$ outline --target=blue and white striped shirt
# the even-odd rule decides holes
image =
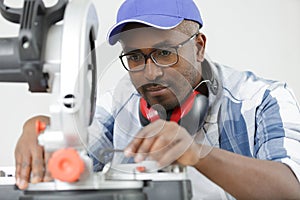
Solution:
[[[299,106],[292,91],[284,83],[262,79],[249,72],[242,72],[217,64],[205,60],[203,64],[203,78],[212,81],[208,86],[209,92],[209,112],[201,132],[206,135],[204,143],[242,155],[259,159],[276,161],[284,163],[289,166],[300,181],[300,113]],[[139,120],[138,109],[139,95],[131,83],[129,77],[125,76],[118,84],[115,89],[104,94],[99,99],[94,124],[98,125],[91,128],[89,142],[89,150],[94,162],[94,170],[100,170],[102,165],[97,158],[100,150],[104,148],[116,148],[121,149],[125,148],[137,132],[142,128]],[[195,169],[190,168],[189,171],[192,182],[194,199],[216,198],[221,199],[231,198],[223,190],[208,180]],[[215,189],[207,189],[209,184]]]

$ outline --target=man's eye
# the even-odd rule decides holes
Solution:
[[[142,56],[138,54],[133,54],[135,55],[128,55],[127,58],[128,60],[137,62],[138,61],[142,60]]]
[[[159,50],[158,53],[159,56],[165,56],[165,57],[170,55],[173,53],[171,51],[167,50]]]

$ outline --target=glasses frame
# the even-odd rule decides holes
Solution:
[[[150,58],[153,62],[156,65],[160,67],[165,68],[170,67],[178,63],[179,58],[178,57],[178,49],[182,47],[189,42],[195,38],[200,32],[198,30],[198,32],[194,34],[186,40],[182,42],[177,45],[168,47],[170,48],[174,48],[176,53],[176,62],[168,64],[169,65],[164,65],[157,63],[157,61],[152,57],[153,53],[157,51],[159,49],[155,49],[148,54],[145,54],[141,52],[138,53],[144,56],[144,58],[145,62],[143,67],[135,70],[133,69],[135,68],[131,69],[126,67],[125,63],[124,63],[122,58],[131,54],[132,53],[126,53],[125,55],[123,51],[122,51],[119,57],[123,66],[127,71],[131,72],[135,72],[142,71],[145,69],[147,60]]]

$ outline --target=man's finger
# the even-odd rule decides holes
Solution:
[[[135,156],[136,153],[139,147],[143,140],[142,138],[136,138],[132,140],[129,145],[125,148],[124,153],[126,157],[130,157]]]
[[[175,153],[174,150],[177,152],[175,156],[177,156],[177,154],[181,154],[183,150],[182,150],[178,148],[183,146],[184,150],[185,149],[189,147],[192,141],[192,139],[188,139],[191,137],[187,134],[186,134],[184,129],[173,125],[171,125],[167,127],[169,128],[168,129],[173,131],[171,132],[169,131],[159,137],[152,146],[150,152],[151,152],[150,157],[155,160],[159,160],[167,154],[165,153],[171,152],[171,154]],[[176,146],[175,150],[174,146]]]
[[[53,179],[50,172],[48,168],[48,162],[51,156],[51,153],[47,152],[44,152],[44,159],[45,173],[43,179],[44,182],[48,182],[53,180]]]
[[[125,149],[125,151],[124,152],[126,157],[134,156],[134,154],[138,151],[139,147],[145,139],[153,138],[158,136],[161,132],[164,126],[165,122],[166,121],[160,120],[154,121],[156,122],[151,123],[142,129],[129,144]]]
[[[152,146],[155,142],[157,138],[158,137],[151,137],[153,138],[148,138],[143,140],[140,144],[136,152],[137,153],[135,157],[135,162],[140,162],[144,160],[148,155],[150,152],[151,154],[151,148]]]
[[[16,185],[18,186],[20,182],[21,172],[21,167],[22,159],[21,155],[16,152],[15,153],[15,173]]]
[[[43,150],[42,147],[38,147],[32,155],[33,155],[32,160],[32,172],[31,183],[37,183],[42,181],[44,176],[45,170],[43,154]]]
[[[170,140],[163,139],[161,136],[160,138],[158,138],[152,146],[150,150],[149,157],[152,159],[157,161],[164,155],[179,142],[179,140],[175,140],[175,138],[174,138]]]
[[[20,179],[18,187],[23,190],[24,188],[25,190],[28,186],[28,183],[30,178],[31,164],[31,158],[27,158],[27,159],[23,157],[22,163],[21,164],[21,168]]]
[[[157,162],[160,167],[164,167],[169,165],[175,161],[182,156],[187,149],[189,147],[182,146],[182,144],[178,143],[170,147],[166,152],[156,159]]]

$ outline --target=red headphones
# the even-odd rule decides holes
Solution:
[[[164,119],[168,121],[172,121],[176,122],[180,125],[187,129],[191,134],[193,134],[198,131],[199,131],[202,126],[208,110],[208,98],[197,91],[193,91],[188,97],[181,105],[166,113],[165,114],[166,116],[158,109],[149,106],[144,98],[140,98],[139,110],[139,114],[140,120],[142,125],[145,126],[154,121],[160,118]]]

